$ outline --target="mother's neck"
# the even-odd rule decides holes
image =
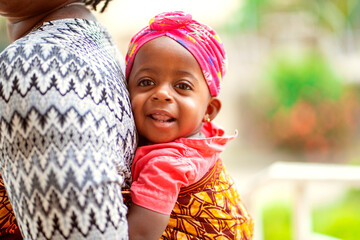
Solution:
[[[91,20],[95,20],[94,16],[88,8],[82,4],[77,0],[70,0],[63,2],[65,3],[55,8],[45,12],[41,14],[34,15],[34,16],[23,19],[24,18],[7,18],[7,22],[8,36],[12,42],[26,35],[47,21],[69,18],[79,18]]]

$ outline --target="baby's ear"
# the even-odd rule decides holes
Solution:
[[[206,113],[205,114],[203,121],[205,122],[209,122],[213,120],[217,116],[220,111],[222,105],[220,99],[216,97],[212,97],[209,101]]]

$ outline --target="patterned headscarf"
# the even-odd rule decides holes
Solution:
[[[148,26],[144,28],[133,37],[130,42],[128,51],[125,59],[126,63],[126,79],[128,79],[133,64],[134,58],[136,54],[142,45],[149,41],[162,36],[167,36],[179,43],[189,51],[195,58],[199,64],[203,72],[203,74],[209,88],[211,96],[218,96],[220,89],[220,82],[225,74],[226,70],[225,61],[225,51],[223,45],[214,30],[208,26],[200,23],[192,19],[192,15],[180,11],[162,13],[151,19]]]

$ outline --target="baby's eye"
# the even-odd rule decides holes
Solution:
[[[138,85],[141,86],[147,86],[154,85],[154,82],[148,79],[144,79],[144,80],[139,81]]]
[[[175,85],[177,86],[175,87],[177,87],[183,90],[191,90],[192,89],[190,84],[184,83],[179,83]]]

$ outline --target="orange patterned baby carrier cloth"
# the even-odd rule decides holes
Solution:
[[[169,223],[162,236],[161,239],[230,239],[248,240],[252,238],[254,225],[253,221],[242,202],[232,179],[226,170],[220,158],[213,168],[199,181],[189,186],[182,188],[174,208],[171,214]]]
[[[4,238],[9,237],[9,239],[22,239],[20,232],[20,231],[16,222],[15,216],[7,194],[1,174],[0,175],[0,239]],[[18,238],[10,236],[15,236],[15,234]]]

